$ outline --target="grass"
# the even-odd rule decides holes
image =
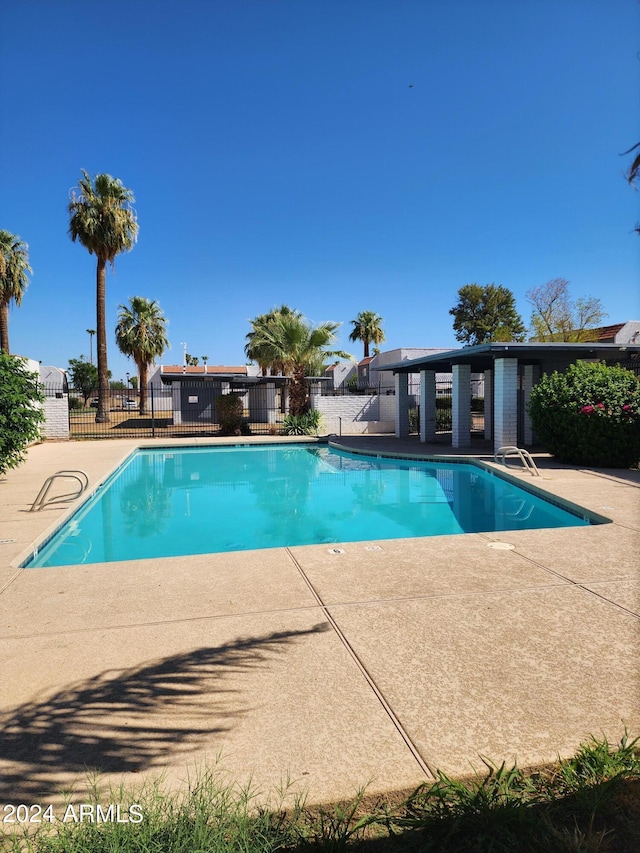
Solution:
[[[530,772],[485,761],[486,773],[471,780],[454,780],[440,772],[434,783],[422,785],[406,798],[367,800],[364,789],[349,802],[321,808],[308,808],[301,798],[284,810],[287,787],[277,792],[275,805],[265,805],[263,798],[251,786],[238,788],[214,768],[198,776],[180,792],[164,790],[161,781],[150,782],[135,791],[109,790],[106,800],[97,780],[91,785],[92,795],[82,803],[121,804],[121,823],[113,818],[102,822],[72,820],[39,824],[34,831],[0,836],[0,850],[4,853],[108,853],[270,853],[276,851],[386,853],[413,851],[445,853],[633,853],[640,850],[640,754],[637,740],[630,740],[626,732],[618,744],[594,738],[581,746],[573,758]]]

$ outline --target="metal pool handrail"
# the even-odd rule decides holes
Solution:
[[[539,472],[535,463],[528,451],[514,446],[502,446],[494,454],[494,462],[503,464],[505,468],[514,468],[508,465],[507,460],[507,456],[515,456],[519,458],[523,466],[524,470],[534,476],[540,476]]]
[[[72,500],[80,496],[88,488],[89,482],[88,476],[83,470],[61,470],[56,472],[47,478],[31,507],[30,512],[39,511],[46,505],[64,502]],[[75,491],[55,496],[47,500],[47,496],[54,481],[59,478],[75,479],[78,483],[77,491]]]

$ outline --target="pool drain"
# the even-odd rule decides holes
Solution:
[[[513,544],[502,542],[489,542],[487,547],[497,550],[513,550],[516,548]]]
[[[328,553],[333,554],[344,554],[345,550],[341,548],[330,548],[329,550],[328,548]]]

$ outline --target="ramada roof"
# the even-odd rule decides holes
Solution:
[[[620,344],[593,342],[589,343],[533,342],[525,343],[509,342],[507,343],[490,343],[466,347],[419,358],[385,365],[384,370],[391,370],[395,373],[417,373],[422,369],[449,372],[454,364],[470,364],[472,372],[479,372],[492,368],[496,358],[516,358],[523,364],[551,365],[568,364],[580,359],[594,359],[618,363],[640,358],[640,344]]]

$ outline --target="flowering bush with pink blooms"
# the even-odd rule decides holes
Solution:
[[[608,366],[603,363],[577,362],[565,372],[545,375],[532,390],[529,407],[533,429],[539,442],[558,459],[575,464],[597,467],[632,467],[640,462],[640,381],[633,372],[617,366]]]

